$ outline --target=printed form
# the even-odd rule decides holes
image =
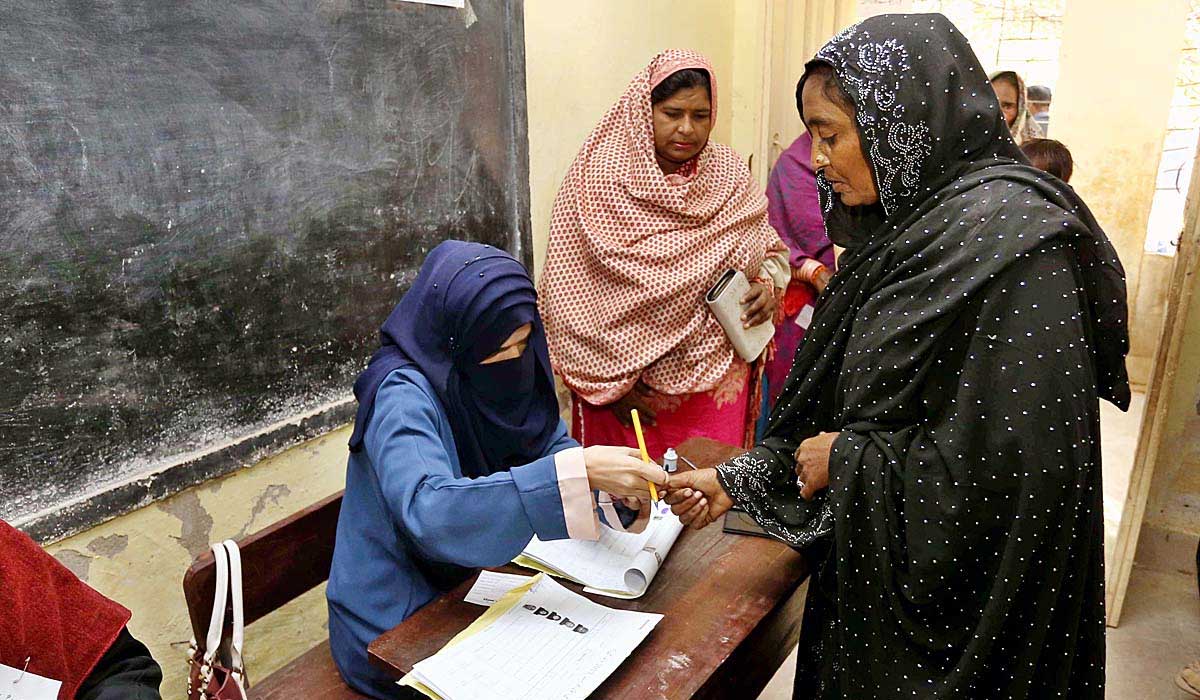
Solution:
[[[619,532],[602,526],[598,541],[568,540],[542,541],[534,537],[514,563],[574,581],[587,587],[586,591],[608,596],[628,599],[643,596],[683,528],[679,518],[669,512],[655,514],[642,533],[634,534]]]
[[[527,585],[515,589],[472,626],[435,655],[416,664],[408,684],[432,696],[447,700],[480,700],[501,697],[584,699],[628,657],[663,617],[657,614],[609,609],[572,592],[546,575],[539,575]]]

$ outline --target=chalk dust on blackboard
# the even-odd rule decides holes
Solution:
[[[0,33],[0,272],[0,517],[14,519],[350,395],[350,385],[376,347],[378,326],[411,280],[428,250],[445,238],[467,238],[510,249],[527,212],[523,133],[515,121],[525,97],[512,93],[511,41],[520,41],[520,15],[499,0],[472,1],[478,21],[468,29],[461,13],[400,3],[265,2],[169,3],[140,0],[58,4],[19,0],[6,7]]]

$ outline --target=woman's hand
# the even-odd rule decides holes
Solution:
[[[826,266],[822,265],[813,273],[811,280],[811,284],[820,295],[824,291],[832,277],[832,273]]]
[[[649,499],[642,499],[635,497],[620,498],[614,496],[613,499],[614,504],[619,504],[636,513],[638,519],[648,518],[652,515],[651,510],[651,503]]]
[[[613,403],[609,404],[609,408],[621,424],[627,428],[632,426],[631,410],[636,409],[639,413],[639,419],[643,424],[652,426],[656,424],[656,415],[654,410],[649,407],[647,400],[653,389],[639,380],[627,394]]]
[[[670,475],[668,489],[664,499],[684,524],[691,524],[694,529],[700,529],[713,522],[733,506],[733,502],[718,479],[716,469],[708,468],[679,472]]]
[[[792,280],[806,283],[813,287],[818,294],[823,293],[833,275],[833,271],[818,261],[810,258],[805,260],[799,267],[792,268]]]
[[[800,496],[808,501],[819,491],[829,486],[829,462],[833,444],[841,433],[822,433],[801,443],[795,453],[797,482],[801,487]]]
[[[632,497],[648,502],[650,495],[648,481],[664,487],[668,482],[667,473],[659,467],[642,461],[638,450],[625,447],[605,446],[591,446],[584,449],[584,460],[591,489],[605,492],[617,497],[626,499]]]
[[[741,319],[745,328],[749,328],[771,320],[774,314],[777,303],[772,285],[759,282],[751,282],[749,291],[743,296],[741,303],[744,309]]]
[[[633,511],[641,511],[644,503],[647,505],[643,500],[637,497],[621,497],[613,496],[613,500],[614,504],[619,504]]]

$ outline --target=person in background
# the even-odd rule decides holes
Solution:
[[[636,444],[629,414],[638,408],[646,428],[647,447],[653,460],[691,436],[705,436],[731,444],[752,443],[754,422],[759,406],[749,364],[737,356],[723,329],[704,303],[707,290],[729,269],[744,271],[752,286],[742,300],[746,327],[771,322],[780,294],[788,282],[787,249],[768,222],[766,198],[744,162],[730,147],[710,141],[718,105],[715,75],[709,60],[691,51],[670,50],[658,55],[633,81],[588,137],[561,185],[553,209],[547,257],[538,295],[554,367],[572,393],[573,434],[584,444]]]
[[[1027,105],[1027,95],[1025,83],[1017,72],[1009,70],[994,73],[990,79],[991,85],[999,101],[1000,107],[1014,142],[1018,145],[1031,138],[1039,138],[1043,136],[1041,128],[1030,116]]]
[[[834,269],[834,248],[826,233],[820,207],[816,176],[812,163],[812,137],[806,131],[781,154],[770,174],[767,187],[768,213],[770,223],[790,250],[791,279],[783,299],[781,318],[776,327],[774,356],[769,362],[765,373],[769,398],[768,408],[773,407],[793,362],[795,353],[811,320],[816,298],[826,287]]]
[[[61,683],[58,700],[159,700],[162,671],[145,646],[131,635],[127,627],[131,612],[86,585],[26,535],[0,519],[0,664]],[[17,688],[0,688],[0,699],[15,689],[14,698],[30,697]]]
[[[1041,138],[1035,138],[1025,142],[1020,146],[1023,152],[1034,167],[1054,175],[1065,183],[1069,182],[1073,172],[1073,159],[1070,152],[1065,145],[1056,140]]]
[[[1050,107],[1052,99],[1052,92],[1049,87],[1041,85],[1034,85],[1027,88],[1028,111],[1033,120],[1038,124],[1044,136],[1049,134],[1048,127],[1050,115]]]
[[[578,447],[559,415],[544,332],[537,312],[535,289],[524,267],[504,251],[482,244],[447,240],[429,253],[414,283],[381,327],[381,346],[353,386],[359,406],[351,439],[345,489],[327,591],[331,652],[343,677],[354,690],[381,699],[404,697],[408,692],[368,663],[367,644],[479,568],[506,564],[522,551],[530,539],[598,539],[600,525],[636,531],[644,527],[649,515],[648,482],[666,483],[665,471],[641,461],[636,450],[624,447]],[[632,499],[629,510],[614,502],[609,495]]]
[[[1025,163],[966,38],[941,14],[893,15],[869,18],[835,36],[805,67],[801,117],[810,133],[827,232],[844,249],[759,446],[715,468],[672,473],[666,500],[683,521],[703,527],[737,504],[769,533],[808,554],[812,566],[800,639],[794,698],[827,700],[1103,698],[1105,685],[1104,532],[1099,400],[1127,409],[1131,395],[1125,365],[1129,344],[1125,277],[1115,249],[1075,191]]]

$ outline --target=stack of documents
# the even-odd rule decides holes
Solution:
[[[587,592],[625,599],[637,598],[644,594],[680,533],[683,527],[678,517],[669,512],[655,513],[644,531],[638,534],[622,533],[602,526],[598,541],[574,540],[541,541],[535,537],[513,563],[583,584]]]
[[[661,619],[662,615],[610,609],[574,593],[542,573],[505,594],[498,602],[436,654],[418,663],[399,685],[411,687],[436,700],[478,700],[500,698],[553,698],[567,700],[586,698],[629,656]]]

